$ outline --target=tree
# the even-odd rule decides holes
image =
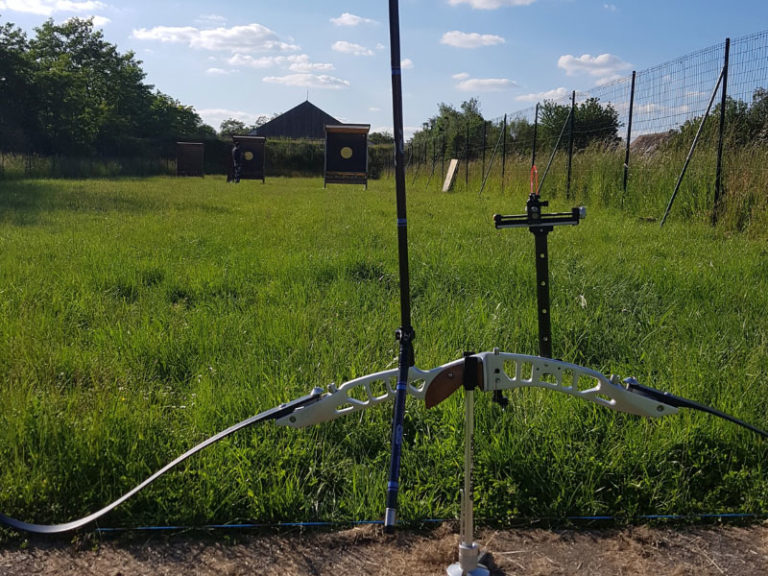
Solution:
[[[520,154],[532,152],[533,147],[534,133],[535,129],[534,125],[525,118],[517,118],[509,121],[508,128],[509,137],[508,148],[509,149]]]
[[[753,91],[751,104],[728,96],[725,102],[725,109],[724,138],[730,147],[742,147],[755,144],[768,143],[768,90],[761,87]],[[719,137],[719,119],[721,115],[722,105],[718,103],[706,118],[702,116],[689,119],[674,133],[674,137],[669,141],[669,147],[684,149],[689,149],[703,121],[706,123],[701,127],[700,142],[714,144]]]
[[[3,149],[20,151],[27,148],[28,140],[26,136],[33,123],[29,109],[24,103],[33,96],[33,67],[27,55],[28,43],[25,33],[9,23],[0,26],[0,145]]]
[[[488,127],[479,109],[479,102],[475,97],[462,103],[459,111],[450,105],[443,103],[438,104],[438,115],[432,117],[422,125],[422,130],[415,132],[411,140],[414,149],[419,150],[431,149],[434,155],[441,157],[447,154],[456,157],[463,157],[466,149],[471,158],[479,157],[483,131]]]
[[[392,134],[387,131],[382,132],[374,132],[370,133],[368,137],[368,141],[372,144],[394,144],[394,138]]]
[[[49,20],[35,30],[35,36],[30,40],[10,23],[0,26],[0,137],[4,147],[12,146],[18,150],[34,150],[40,153],[72,156],[155,155],[159,152],[173,153],[173,143],[179,139],[215,138],[215,130],[203,124],[195,110],[157,91],[144,82],[145,74],[132,52],[121,54],[115,46],[105,41],[101,32],[94,29],[92,21],[74,18],[59,25]]]
[[[603,145],[616,145],[620,140],[618,133],[619,124],[618,113],[611,104],[601,105],[598,98],[593,97],[575,106],[574,123],[574,149],[582,150],[595,143]],[[566,145],[570,134],[570,118],[571,106],[559,104],[553,101],[545,101],[540,108],[540,126],[539,135],[541,143],[545,148],[551,148],[556,145],[561,135],[560,146]]]
[[[220,136],[231,137],[238,134],[245,134],[249,131],[244,122],[232,118],[228,118],[221,123],[219,131]]]
[[[36,65],[35,82],[39,99],[37,103],[38,120],[44,139],[43,146],[48,152],[84,154],[92,152],[104,122],[104,114],[108,107],[107,101],[111,98],[110,90],[115,64],[120,59],[116,48],[104,41],[101,31],[94,31],[92,21],[73,18],[60,25],[49,20],[36,30],[36,36],[30,43],[30,54]]]
[[[747,117],[747,122],[748,128],[752,141],[764,144],[768,144],[768,89],[760,87],[755,90],[752,97],[752,103],[749,109]]]

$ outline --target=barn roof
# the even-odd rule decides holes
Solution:
[[[325,126],[329,124],[341,124],[341,122],[331,116],[307,100],[298,105],[252,131],[250,135],[277,138],[300,138],[325,139]]]

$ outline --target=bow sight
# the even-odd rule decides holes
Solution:
[[[535,237],[539,339],[539,354],[544,357],[552,357],[549,285],[549,269],[548,234],[552,231],[554,226],[571,225],[578,225],[579,221],[586,217],[586,210],[583,206],[573,208],[571,212],[552,213],[546,214],[542,212],[542,208],[548,206],[548,202],[541,200],[538,191],[531,193],[526,204],[526,213],[506,216],[497,214],[493,217],[496,229],[511,228],[528,228]]]

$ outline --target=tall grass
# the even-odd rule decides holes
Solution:
[[[197,442],[242,419],[323,385],[394,366],[399,312],[393,181],[371,181],[367,192],[356,186],[322,186],[322,179],[278,179],[227,186],[221,178],[141,180],[5,181],[0,201],[0,511],[36,522],[63,521],[100,507]],[[579,227],[559,228],[550,236],[554,349],[556,356],[604,371],[636,376],[641,382],[720,407],[759,426],[768,427],[763,383],[768,362],[768,272],[765,244],[744,235],[727,236],[699,219],[673,218],[663,229],[588,191],[589,216]],[[729,424],[690,412],[661,421],[644,421],[539,390],[514,392],[510,408],[503,412],[483,396],[477,404],[476,465],[477,515],[486,522],[503,524],[516,519],[611,513],[629,518],[648,513],[767,512],[768,493],[764,443]],[[381,517],[389,451],[390,408],[376,408],[352,418],[298,431],[267,424],[239,434],[204,452],[110,514],[105,523],[125,525],[210,522],[371,519]],[[532,236],[523,230],[494,230],[491,214],[520,212],[527,194],[527,180],[477,193],[439,193],[421,176],[407,182],[416,363],[425,369],[457,358],[463,351],[493,349],[535,354],[537,343]],[[462,464],[462,398],[460,392],[433,411],[409,401],[405,427],[401,506],[404,520],[457,516]],[[550,209],[568,208],[585,193],[577,187],[573,198],[553,197]]]

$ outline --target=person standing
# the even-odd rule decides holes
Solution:
[[[232,150],[233,176],[234,182],[239,184],[241,175],[242,165],[242,152],[238,141],[235,141]]]

